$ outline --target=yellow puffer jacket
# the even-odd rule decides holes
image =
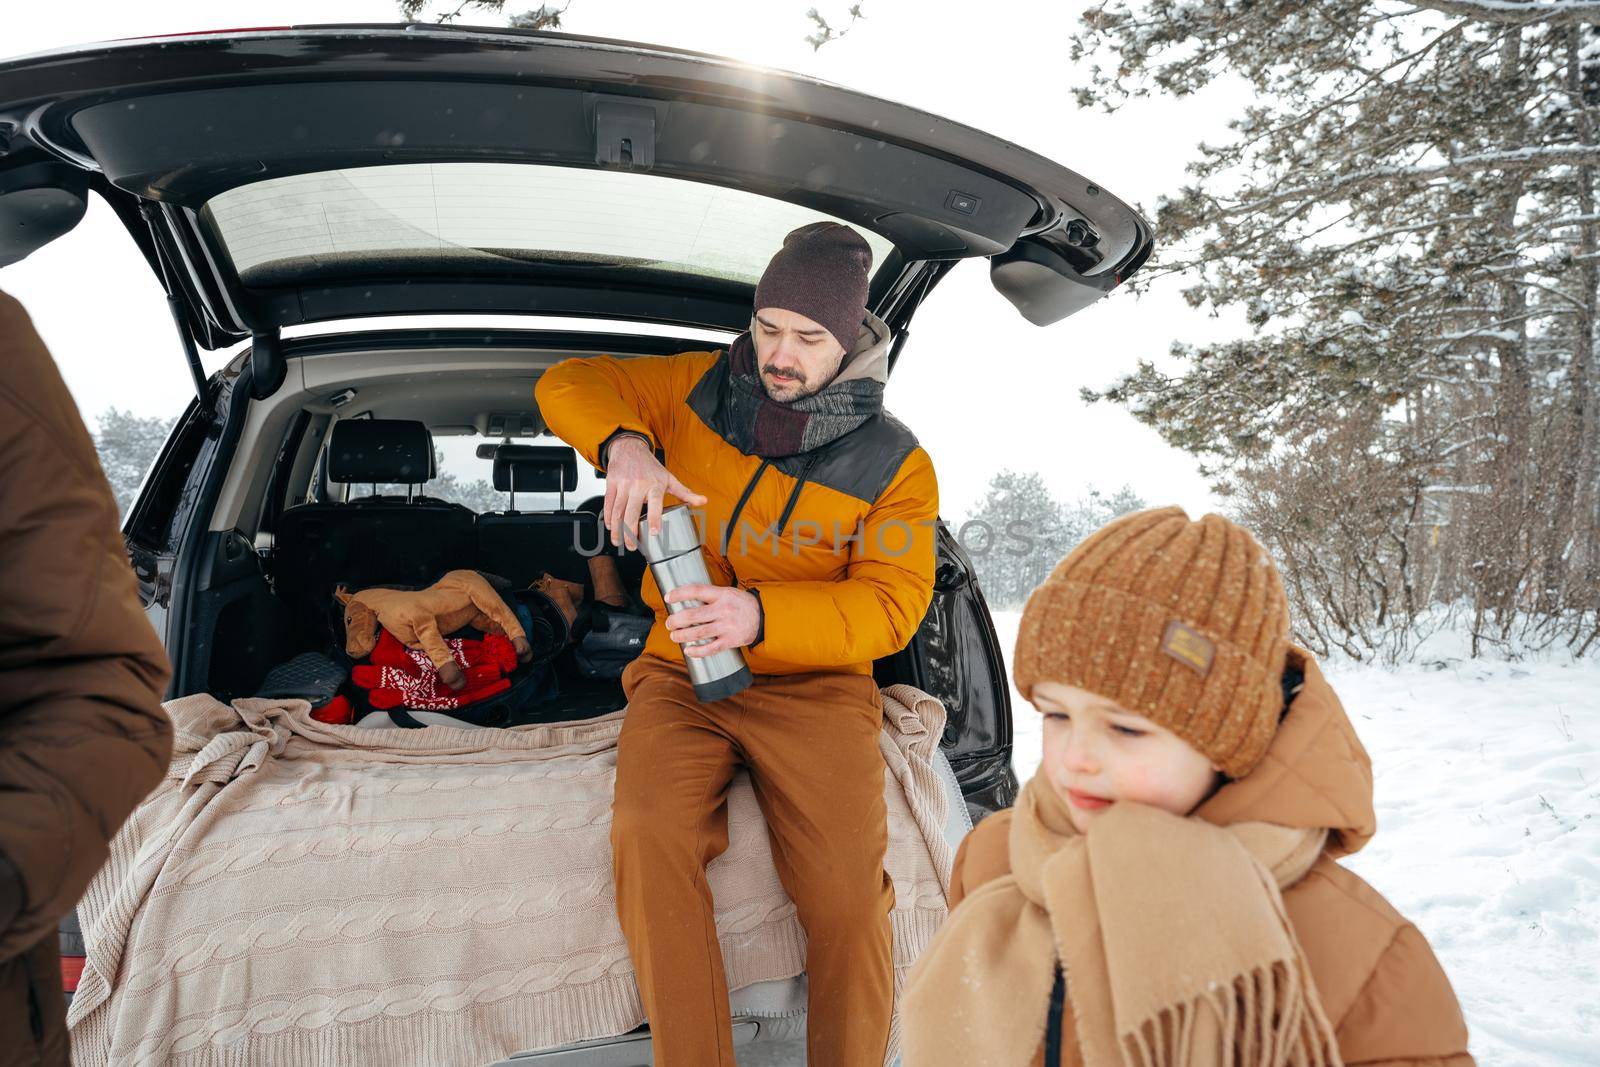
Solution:
[[[755,674],[785,674],[827,669],[870,675],[873,660],[902,649],[916,632],[931,602],[935,561],[934,526],[938,513],[937,485],[930,458],[906,427],[886,412],[813,452],[771,460],[741,453],[718,428],[724,415],[719,396],[721,350],[654,357],[568,359],[544,372],[534,390],[540,412],[553,432],[598,468],[600,446],[621,429],[648,435],[670,472],[708,501],[701,513],[707,566],[715,583],[759,590],[765,619],[762,638],[744,651]],[[886,380],[889,332],[882,322],[870,316],[835,380],[862,375]],[[641,594],[657,615],[644,654],[681,661],[682,651],[665,630],[666,607],[648,570]]]

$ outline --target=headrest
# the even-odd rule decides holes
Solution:
[[[570,492],[577,488],[577,459],[575,450],[565,445],[543,446],[502,444],[496,449],[493,466],[494,489],[504,492]]]
[[[352,419],[337,421],[333,428],[328,461],[329,479],[342,483],[373,483],[422,484],[432,477],[435,469],[431,435],[423,422],[407,420]]]

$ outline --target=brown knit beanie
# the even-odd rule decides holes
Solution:
[[[872,251],[864,239],[851,227],[833,222],[818,222],[799,227],[787,235],[781,248],[771,259],[756,287],[754,308],[780,308],[801,314],[824,326],[848,353],[859,334],[865,315]]]
[[[1016,689],[1029,700],[1035,682],[1050,680],[1092,691],[1171,730],[1236,779],[1249,772],[1267,750],[1283,708],[1281,677],[1288,649],[1289,625],[1285,592],[1275,564],[1249,531],[1214,513],[1193,522],[1180,507],[1135,512],[1112,521],[1079,544],[1029,596],[1021,618],[1013,662]]]

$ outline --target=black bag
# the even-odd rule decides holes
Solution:
[[[586,628],[573,648],[574,665],[583,677],[593,679],[618,679],[628,664],[644,650],[646,638],[656,620],[654,614],[613,607],[597,601],[584,606],[588,614]]]

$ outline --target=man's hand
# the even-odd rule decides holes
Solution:
[[[692,506],[705,506],[707,498],[690,490],[657,460],[644,440],[637,436],[618,436],[610,445],[607,454],[606,489],[602,515],[614,546],[625,543],[630,551],[638,548],[641,506],[647,510],[649,529],[652,534],[659,534],[664,495],[669,492]]]
[[[760,622],[761,609],[755,595],[746,590],[735,587],[697,584],[687,584],[670,591],[664,598],[669,603],[697,599],[701,605],[667,615],[666,626],[672,639],[680,644],[713,637],[711,644],[685,648],[686,655],[704,657],[727,649],[747,646],[756,638]]]

